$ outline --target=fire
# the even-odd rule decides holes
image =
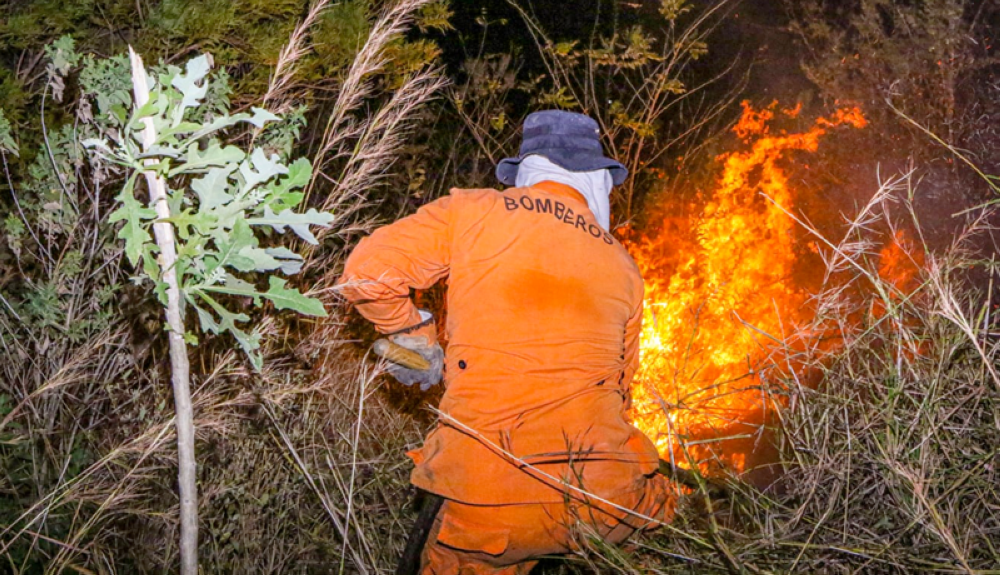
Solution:
[[[632,421],[655,442],[663,457],[685,468],[697,463],[704,471],[727,467],[739,473],[749,468],[769,417],[769,400],[760,386],[760,371],[768,369],[768,357],[789,327],[807,319],[805,295],[791,281],[798,240],[794,221],[779,207],[794,208],[796,194],[780,164],[788,151],[816,152],[822,137],[833,127],[845,125],[861,128],[866,122],[858,109],[843,109],[816,121],[810,130],[800,133],[771,132],[778,104],[757,111],[744,101],[742,117],[733,130],[750,148],[718,156],[722,171],[712,190],[694,205],[676,207],[675,215],[664,219],[657,234],[631,242],[630,248],[648,284],[641,348],[641,367],[633,392]],[[794,118],[800,107],[777,111]]]
[[[902,294],[909,294],[917,287],[919,270],[923,267],[924,261],[922,253],[913,249],[913,242],[905,230],[899,229],[894,232],[893,241],[884,246],[879,255],[879,276],[890,283]]]

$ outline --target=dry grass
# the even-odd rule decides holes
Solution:
[[[386,50],[394,40],[398,39],[412,22],[415,14],[432,0],[401,0],[390,4],[374,23],[367,39],[349,68],[327,120],[314,160],[314,178],[307,191],[307,195],[315,189],[317,181],[325,180],[330,191],[320,203],[321,209],[333,212],[338,219],[332,226],[317,236],[321,239],[334,230],[341,233],[352,215],[364,204],[368,191],[377,186],[397,157],[397,152],[418,111],[434,97],[445,84],[446,80],[438,68],[423,68],[409,75],[378,110],[361,113],[365,103],[378,91],[377,77],[391,61]],[[330,174],[331,167],[336,167],[336,174]]]
[[[198,445],[203,568],[208,572],[282,573],[309,570],[373,573],[392,564],[399,551],[407,518],[400,516],[410,490],[401,454],[417,443],[422,431],[412,419],[395,415],[376,391],[375,373],[356,357],[352,346],[343,346],[335,339],[326,341],[326,364],[319,373],[289,358],[273,358],[264,374],[249,374],[233,352],[216,357],[215,369],[197,381],[194,396]],[[46,385],[28,397],[6,421],[30,427],[17,441],[43,441],[47,448],[31,455],[34,468],[57,466],[64,472],[85,435],[84,447],[100,457],[79,470],[49,478],[40,469],[36,495],[24,497],[24,509],[0,530],[0,550],[10,572],[60,572],[77,567],[101,573],[162,571],[174,565],[178,503],[174,487],[175,461],[173,421],[166,398],[166,373],[141,381],[127,375],[128,369],[107,371],[114,375],[104,384],[93,385],[103,363],[129,357],[112,352],[123,347],[120,332],[115,339],[103,339],[76,352]],[[50,431],[41,430],[38,415],[55,421]],[[65,421],[75,417],[75,428]],[[53,394],[62,394],[55,406]]]
[[[308,41],[310,29],[314,26],[319,18],[330,4],[329,0],[314,0],[310,5],[306,15],[294,28],[287,42],[280,52],[265,93],[261,102],[261,107],[280,115],[287,113],[292,108],[292,102],[298,94],[296,88],[296,63],[309,53],[311,47]]]

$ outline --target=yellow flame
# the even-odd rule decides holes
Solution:
[[[762,392],[758,373],[769,349],[788,327],[803,320],[805,297],[790,281],[795,259],[795,223],[779,206],[792,209],[796,195],[779,163],[787,150],[816,151],[823,135],[832,127],[847,124],[861,129],[866,122],[858,109],[844,109],[816,121],[810,130],[800,133],[769,133],[777,104],[757,111],[744,101],[743,116],[733,130],[750,148],[718,156],[723,171],[710,195],[699,205],[687,207],[695,214],[689,218],[666,218],[658,234],[629,244],[646,280],[647,290],[641,349],[642,366],[633,391],[632,421],[654,440],[662,456],[688,468],[690,459],[707,471],[715,464],[743,472],[758,440],[761,427],[766,421],[770,399]],[[794,118],[800,107],[782,112]]]

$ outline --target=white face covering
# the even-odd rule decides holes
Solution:
[[[611,173],[607,168],[586,172],[573,172],[565,169],[553,163],[545,157],[537,155],[532,155],[523,159],[519,166],[516,178],[516,187],[528,187],[544,181],[551,181],[567,185],[575,189],[585,197],[589,208],[598,222],[606,231],[610,231],[610,215],[609,198],[613,183]]]

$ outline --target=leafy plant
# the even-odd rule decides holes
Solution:
[[[0,151],[7,152],[17,156],[19,153],[19,148],[11,132],[11,127],[9,121],[5,118],[2,110],[0,110]]]
[[[352,422],[337,411],[320,416],[299,406],[344,392],[331,385],[312,389],[311,379],[279,361],[248,377],[233,369],[244,353],[218,353],[217,340],[192,351],[184,340],[209,337],[191,317],[162,331],[163,315],[154,293],[169,304],[171,291],[177,295],[175,310],[198,316],[179,289],[197,282],[185,247],[195,243],[180,232],[195,234],[206,251],[220,252],[216,239],[191,222],[204,207],[195,185],[214,165],[189,173],[168,173],[186,161],[191,132],[175,134],[181,158],[146,149],[145,134],[172,127],[173,115],[158,109],[133,123],[137,83],[152,85],[154,108],[161,77],[183,75],[193,39],[157,28],[167,3],[204,25],[218,1],[104,5],[98,26],[88,13],[55,23],[35,15],[68,13],[50,0],[28,0],[4,12],[29,15],[0,21],[0,36],[35,36],[19,48],[0,49],[8,63],[0,67],[0,103],[11,126],[0,126],[0,206],[0,355],[9,359],[0,370],[0,451],[0,571],[25,573],[116,569],[123,572],[178,571],[176,546],[162,546],[175,530],[179,480],[182,535],[203,531],[196,553],[181,553],[186,573],[194,555],[199,569],[261,573],[320,567],[344,552],[327,540],[356,540],[352,524],[336,524],[303,486],[300,471],[281,446],[272,445],[272,431],[230,404],[256,388],[254,401],[273,408],[283,425],[282,409],[300,414],[288,431],[289,445],[319,445],[333,422]],[[287,32],[305,7],[319,16],[341,4],[295,0],[271,5],[289,14],[283,23],[242,3],[226,27],[207,27],[213,37],[196,42],[216,57],[210,75],[193,83],[207,93],[183,113],[183,123],[207,126],[256,104],[282,115],[281,121],[241,122],[200,138],[190,155],[207,156],[215,138],[221,150],[239,144],[243,154],[221,191],[234,199],[207,211],[231,210],[245,183],[239,165],[260,176],[260,163],[278,164],[288,172],[266,177],[250,192],[301,194],[292,179],[313,175],[313,208],[336,213],[336,224],[321,231],[309,224],[248,221],[287,217],[278,202],[242,212],[249,243],[282,263],[273,279],[226,264],[217,267],[251,286],[257,297],[204,292],[230,314],[269,318],[298,297],[284,275],[303,263],[295,284],[319,291],[340,266],[343,235],[365,229],[374,218],[360,207],[370,206],[376,181],[383,188],[421,109],[444,80],[429,61],[419,71],[397,40],[419,21],[416,14],[429,0],[374,5],[370,0],[352,2],[360,32],[353,35],[325,35],[315,17],[302,18],[292,35]],[[135,269],[124,264],[126,241],[116,237],[129,218],[108,222],[127,183],[141,216],[137,228],[148,235]],[[309,324],[278,332],[275,322],[262,321],[255,331],[249,322],[232,322],[247,335],[286,352],[298,341],[330,341],[328,333],[303,338]],[[197,380],[198,484],[205,494],[195,498],[193,418],[186,355],[206,374]],[[151,63],[163,58],[180,68],[153,64],[133,82],[129,56],[97,57],[86,54],[121,54],[130,39]],[[351,350],[347,350],[323,376],[353,382],[355,364]],[[358,568],[394,555],[394,538],[377,539],[377,558],[350,553]],[[171,229],[177,258],[169,265],[155,230]],[[273,62],[279,45],[258,33],[262,27],[274,28],[266,36],[289,40],[282,66]],[[169,339],[175,390],[163,385],[165,344]],[[223,317],[196,294],[193,300],[222,331]],[[281,256],[281,239],[296,242],[304,260]],[[164,201],[151,201],[148,174],[162,186]],[[348,48],[337,59],[319,52],[332,44]],[[314,248],[298,238],[303,229],[325,245]],[[179,277],[185,264],[184,282],[170,291],[167,276]],[[62,40],[47,51],[43,45],[65,33],[77,41]],[[177,428],[178,454],[164,439]],[[316,359],[319,352],[294,350],[297,357]],[[324,467],[303,451],[314,473]],[[61,103],[54,100],[55,83],[64,86]],[[384,518],[394,534],[401,517]],[[252,498],[229,497],[234,486]],[[306,152],[314,164],[291,161]],[[331,331],[343,322],[315,322]],[[227,465],[203,464],[223,456]],[[289,291],[272,300],[261,294]],[[250,312],[255,300],[268,309]],[[121,145],[132,158],[117,157]],[[147,217],[163,206],[168,214]],[[236,515],[226,501],[237,500]]]
[[[110,132],[109,140],[89,139],[84,144],[118,165],[125,166],[132,172],[118,197],[120,205],[110,216],[110,222],[123,222],[117,237],[125,241],[126,256],[132,265],[141,267],[140,281],[151,280],[162,304],[166,305],[166,289],[150,229],[158,217],[154,205],[136,198],[138,176],[151,174],[167,182],[168,221],[176,232],[178,257],[175,268],[182,299],[196,311],[203,332],[232,334],[258,370],[262,364],[259,349],[259,335],[238,325],[249,321],[248,315],[231,309],[217,299],[222,294],[248,298],[257,307],[266,299],[277,307],[315,316],[326,315],[319,301],[286,286],[286,280],[272,276],[265,291],[235,273],[280,271],[288,276],[301,270],[302,257],[284,247],[262,247],[254,228],[265,228],[281,234],[288,229],[307,243],[317,244],[309,225],[328,225],[334,216],[311,209],[302,214],[294,211],[304,198],[301,189],[311,180],[311,163],[302,157],[286,165],[275,155],[268,156],[260,147],[248,153],[238,147],[220,142],[221,131],[245,122],[259,128],[280,118],[257,107],[251,113],[223,114],[202,123],[189,120],[209,91],[210,57],[201,56],[188,61],[185,71],[171,65],[153,77],[148,102],[132,112],[117,136]],[[148,147],[141,144],[147,121],[152,122],[155,138]],[[184,332],[188,344],[197,344],[196,335]]]
[[[56,107],[32,118],[31,124],[0,112],[0,204],[4,209],[0,247],[0,319],[0,352],[5,360],[0,367],[0,491],[0,551],[5,571],[24,573],[59,572],[64,564],[59,542],[74,540],[83,524],[74,513],[64,513],[60,496],[96,458],[99,449],[89,414],[106,407],[106,385],[127,378],[128,349],[121,347],[123,332],[118,307],[122,297],[119,280],[119,254],[108,226],[99,222],[106,195],[90,169],[78,137],[93,130],[86,120],[75,125],[62,125]],[[81,61],[68,38],[38,52],[49,56],[38,65],[46,70],[43,109],[70,70]],[[64,100],[74,100],[75,84],[68,82]],[[45,543],[27,534],[43,534]]]
[[[267,292],[233,272],[299,272],[304,258],[284,247],[262,248],[251,226],[261,226],[283,234],[287,228],[308,243],[317,243],[308,226],[329,224],[334,216],[311,209],[302,214],[292,211],[305,197],[301,190],[311,179],[311,162],[302,158],[286,166],[276,154],[269,157],[259,148],[249,152],[220,140],[221,131],[245,122],[259,128],[279,117],[258,107],[249,113],[197,114],[211,92],[208,75],[212,62],[207,54],[190,60],[184,70],[171,65],[150,76],[140,57],[130,50],[133,98],[127,107],[111,103],[113,129],[105,130],[106,138],[89,138],[83,143],[103,158],[126,168],[127,180],[118,198],[119,206],[109,217],[110,223],[124,222],[117,236],[125,241],[125,255],[133,266],[141,265],[140,280],[149,279],[166,313],[177,428],[181,514],[181,572],[185,575],[197,575],[197,491],[195,479],[194,427],[186,344],[197,344],[197,338],[185,330],[185,305],[195,308],[203,331],[233,334],[258,371],[262,366],[259,333],[237,326],[250,320],[247,314],[232,310],[217,299],[220,295],[243,296],[258,306],[268,299],[278,310],[291,309],[312,316],[326,316],[322,303],[286,286],[286,280],[269,276]],[[135,193],[140,174],[146,178],[149,199],[140,202]],[[132,109],[126,122],[122,110]],[[120,90],[117,98],[125,103]]]

